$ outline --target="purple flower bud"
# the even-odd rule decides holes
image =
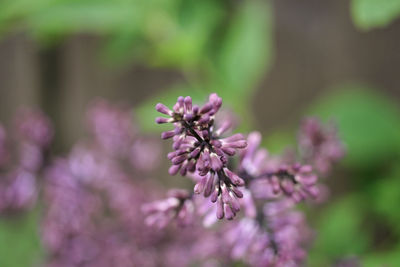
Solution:
[[[220,220],[224,218],[224,206],[221,195],[219,198],[218,196],[217,203],[217,211],[216,215],[219,220],[220,218]]]
[[[242,179],[237,175],[228,169],[226,168],[224,168],[225,173],[229,179],[230,179],[232,183],[238,186],[243,186],[244,184],[244,180]]]
[[[211,168],[215,171],[219,171],[222,167],[222,163],[218,156],[214,153],[211,153],[210,157],[211,159]]]
[[[234,212],[231,208],[230,206],[225,204],[224,207],[225,211],[225,215],[226,219],[231,220],[235,217],[235,213]]]
[[[215,203],[216,202],[219,195],[219,190],[216,186],[215,188],[211,195],[210,199],[212,203]]]
[[[199,154],[201,150],[201,147],[196,147],[190,154],[192,158],[196,158]]]
[[[221,182],[221,185],[220,186],[222,191],[221,195],[222,193],[222,199],[225,204],[230,203],[230,197],[226,186],[225,183]]]
[[[167,107],[163,104],[162,103],[158,103],[155,107],[157,111],[163,114],[171,116],[173,115],[173,112]]]
[[[227,130],[231,128],[232,124],[232,121],[228,120],[226,121],[224,121],[220,127],[216,130],[216,136],[219,136],[226,132]]]
[[[244,136],[241,134],[235,134],[231,136],[220,140],[225,143],[229,143],[233,142],[240,141],[244,140]]]
[[[208,176],[205,176],[201,178],[199,182],[197,182],[194,188],[194,192],[197,194],[201,194],[199,193],[203,192],[205,186],[208,180]]]
[[[184,155],[180,155],[175,157],[171,160],[174,165],[178,165],[185,161],[186,159],[186,154],[182,154]]]
[[[168,131],[162,132],[161,137],[163,139],[167,139],[172,138],[175,134],[175,130],[172,130]]]
[[[180,171],[179,170],[180,174],[180,175],[184,176],[188,173],[186,172],[188,171],[186,165],[187,167],[187,161],[185,161],[182,165]]]
[[[220,148],[222,145],[220,141],[216,139],[212,140],[209,142],[214,146],[218,148]]]
[[[224,144],[225,147],[240,149],[245,148],[247,146],[247,142],[244,140],[240,140],[233,142]]]
[[[156,123],[158,124],[169,123],[173,122],[173,119],[171,118],[157,117],[156,119]]]
[[[194,118],[194,114],[190,113],[186,113],[185,115],[184,113],[183,119],[186,121],[192,121]]]
[[[209,197],[211,194],[214,188],[214,180],[215,178],[213,174],[209,174],[208,177],[208,178],[204,192],[204,196],[207,197]]]
[[[177,157],[177,152],[175,151],[171,152],[170,151],[167,155],[167,157],[169,160],[173,160],[171,159],[174,158],[176,155]]]
[[[243,194],[238,188],[234,187],[231,188],[231,189],[236,196],[236,197],[241,198],[243,198]]]
[[[236,152],[234,148],[229,147],[225,147],[225,146],[221,148],[223,152],[230,156],[234,156]]]
[[[182,165],[172,165],[169,169],[169,171],[168,171],[170,175],[176,175],[178,172],[181,166]]]
[[[193,114],[197,115],[198,114],[200,109],[198,105],[193,105],[192,112],[193,110]]]
[[[181,108],[182,106],[183,108],[185,100],[183,96],[179,96],[177,99],[177,102]]]
[[[232,207],[232,208],[235,212],[239,212],[240,210],[240,206],[239,202],[235,196],[234,196],[232,192],[229,192],[230,198],[230,203]]]
[[[205,125],[209,123],[211,119],[209,115],[207,114],[203,115],[198,121],[198,124],[203,125]]]
[[[187,98],[186,96],[184,100],[185,104],[185,111],[187,112],[191,112],[192,110],[192,98],[189,96],[187,96]]]
[[[215,93],[211,93],[213,94],[210,94],[209,98],[209,102],[211,102],[216,110],[217,112],[218,110],[222,105],[222,98],[221,98]]]
[[[193,160],[189,160],[187,165],[186,167],[189,172],[194,172],[196,168],[195,161],[196,160],[191,159]]]
[[[200,114],[205,114],[209,112],[213,107],[211,103],[206,103],[200,110]]]

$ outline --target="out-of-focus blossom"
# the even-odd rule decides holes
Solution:
[[[234,259],[243,260],[252,266],[299,266],[304,259],[306,255],[304,248],[310,237],[310,232],[304,222],[303,214],[292,210],[292,203],[289,199],[284,201],[271,202],[265,205],[263,216],[256,219],[244,218],[239,221],[235,224],[229,227],[225,237],[231,248],[231,255]]]
[[[27,210],[32,208],[36,202],[38,191],[38,186],[37,179],[43,167],[46,152],[53,136],[53,130],[49,119],[39,111],[27,109],[19,110],[14,120],[14,129],[7,133],[4,127],[0,125],[0,214]]]
[[[129,150],[132,145],[133,139],[137,130],[133,125],[132,116],[129,110],[125,110],[116,106],[111,105],[105,100],[100,99],[93,102],[88,111],[87,114],[89,129],[98,144],[104,148],[107,152],[115,156],[126,156],[129,152]]]
[[[36,177],[31,173],[20,169],[12,172],[3,177],[0,177],[2,180],[0,187],[0,212],[12,212],[32,208],[36,201],[37,197],[37,192]]]
[[[255,197],[269,199],[283,194],[291,198],[297,202],[311,197],[316,199],[319,192],[317,184],[318,176],[312,171],[312,167],[308,165],[302,165],[298,163],[290,164],[284,164],[285,160],[268,156],[266,149],[260,149],[259,145],[261,141],[261,134],[254,132],[248,135],[248,147],[241,153],[240,172],[241,176],[245,178],[247,183],[254,192]]]
[[[7,137],[5,128],[0,124],[0,168],[5,165],[9,157],[7,149],[6,141]]]
[[[149,171],[153,169],[159,165],[161,157],[160,158],[161,152],[161,144],[156,140],[148,138],[137,138],[134,142],[129,153],[130,161],[131,163],[136,169],[144,171]]]
[[[134,172],[128,172],[123,160],[116,159],[106,152],[91,145],[86,145],[81,143],[74,148],[67,158],[56,160],[46,173],[45,185],[44,189],[45,215],[42,225],[42,236],[43,242],[50,255],[47,266],[96,266],[105,267],[114,265],[119,266],[180,266],[184,267],[203,259],[204,254],[199,255],[195,249],[199,246],[194,240],[206,237],[208,233],[201,228],[194,225],[188,230],[180,229],[165,229],[164,233],[147,227],[140,210],[155,194],[155,188],[142,183],[141,179],[133,176]],[[176,199],[185,199],[189,196],[184,191],[171,191],[169,197]],[[180,216],[183,222],[190,217],[184,216]],[[184,205],[190,210],[189,203],[185,201]],[[183,208],[177,216],[183,215]],[[179,260],[172,260],[179,255]]]
[[[302,165],[298,163],[289,166],[283,165],[276,170],[272,172],[266,174],[261,176],[269,181],[273,192],[276,194],[280,193],[291,197],[294,201],[299,202],[302,200],[309,198],[317,198],[319,191],[318,186],[316,185],[318,178],[312,171],[312,167],[309,165]]]
[[[98,99],[92,103],[88,110],[87,115],[88,128],[94,138],[94,145],[97,149],[101,149],[113,156],[130,162],[137,170],[148,171],[157,167],[160,161],[161,147],[158,140],[143,137],[138,134],[138,130],[133,120],[131,111],[116,105],[112,105],[103,99]]]
[[[146,224],[160,228],[165,228],[172,219],[176,219],[176,222],[180,225],[187,225],[191,223],[193,219],[194,208],[191,200],[191,196],[186,190],[181,190],[173,189],[168,193],[169,197],[167,199],[161,200],[146,204],[142,206],[142,210],[147,214]]]
[[[73,266],[107,267],[112,266],[179,266],[183,267],[200,262],[210,262],[216,254],[206,253],[208,245],[192,242],[201,238],[208,238],[209,233],[196,224],[191,225],[190,229],[173,229],[166,227],[162,233],[146,226],[145,219],[140,208],[159,195],[155,186],[144,183],[145,168],[140,170],[140,178],[137,174],[136,164],[129,164],[133,153],[136,159],[146,153],[160,151],[155,146],[152,152],[143,146],[136,149],[130,149],[128,154],[120,151],[119,143],[114,147],[106,149],[101,141],[96,139],[77,143],[66,158],[56,160],[47,170],[44,182],[44,192],[45,214],[42,224],[42,236],[43,242],[49,253],[47,266]],[[150,204],[154,209],[149,211],[152,217],[154,210],[158,215],[173,207],[177,208],[175,215],[181,224],[188,224],[193,213],[190,195],[183,191],[175,190],[170,192],[169,199],[165,201],[167,210],[163,209],[163,204]],[[141,136],[136,135],[128,144],[133,147],[137,138],[144,140]],[[107,103],[109,108],[101,112],[119,113]],[[169,205],[170,199],[175,204],[179,201],[179,206]],[[202,248],[205,252],[200,253],[196,250]],[[95,123],[94,128],[100,128]],[[124,136],[119,134],[115,133],[116,136]]]
[[[52,140],[53,136],[53,129],[50,120],[41,112],[37,110],[27,109],[22,109],[18,111],[15,120],[15,124],[17,133],[22,140],[32,143],[40,147],[45,147],[49,145]]]
[[[320,173],[326,174],[331,168],[333,164],[343,157],[345,153],[345,149],[337,134],[337,128],[332,124],[324,127],[319,120],[315,118],[307,118],[302,124],[299,134],[299,149],[305,161],[310,162]]]

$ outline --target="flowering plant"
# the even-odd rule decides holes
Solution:
[[[218,121],[217,114],[222,104],[222,99],[215,93],[210,95],[208,101],[202,106],[193,105],[191,97],[179,97],[172,110],[160,103],[156,105],[156,110],[168,117],[157,117],[156,123],[173,123],[174,129],[161,133],[162,139],[173,138],[172,151],[167,155],[173,164],[168,171],[172,175],[179,173],[183,176],[187,176],[195,182],[194,194],[184,190],[171,190],[167,199],[150,203],[143,206],[143,210],[147,213],[147,224],[163,228],[173,219],[180,225],[187,225],[196,221],[196,216],[203,217],[203,225],[212,226],[218,218],[232,220],[239,214],[240,209],[244,210],[239,219],[215,228],[221,237],[218,242],[227,252],[231,260],[241,260],[252,266],[299,266],[306,256],[305,250],[312,233],[306,224],[304,214],[296,209],[296,204],[305,200],[322,200],[325,189],[319,182],[319,176],[327,174],[333,164],[344,155],[344,146],[337,137],[335,127],[323,127],[319,121],[313,118],[305,121],[299,134],[299,154],[289,153],[279,156],[271,156],[266,149],[260,148],[261,134],[255,131],[245,136],[239,133],[227,135],[233,124],[232,120],[225,117]],[[233,158],[238,154],[238,160]]]
[[[50,120],[40,111],[24,110],[19,113],[10,132],[0,125],[0,216],[26,212],[39,203],[43,204],[40,236],[47,253],[46,266],[189,266],[193,264],[204,266],[230,266],[240,261],[250,266],[299,266],[305,261],[307,246],[314,235],[296,204],[303,201],[323,201],[327,190],[319,181],[330,172],[333,164],[344,155],[344,147],[338,138],[334,125],[324,126],[315,118],[305,120],[300,131],[298,153],[290,151],[282,155],[271,155],[261,145],[261,134],[253,131],[247,135],[231,133],[235,120],[230,114],[221,112],[222,100],[217,94],[211,94],[206,104],[201,107],[193,104],[190,97],[179,97],[172,110],[162,104],[157,104],[156,109],[167,117],[156,118],[156,123],[173,123],[174,129],[162,133],[162,139],[173,139],[173,151],[167,154],[172,164],[168,171],[172,175],[181,174],[195,183],[193,192],[182,189],[171,189],[166,199],[151,201],[160,198],[162,190],[148,179],[160,160],[161,148],[156,140],[141,135],[128,110],[101,100],[95,101],[87,111],[88,138],[78,142],[66,156],[51,158],[51,143],[54,133]],[[148,226],[155,226],[160,231],[155,231]],[[137,215],[146,213],[145,218]],[[178,226],[169,223],[174,220]]]

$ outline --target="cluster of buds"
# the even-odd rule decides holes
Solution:
[[[251,266],[300,266],[306,255],[302,247],[311,237],[311,233],[306,224],[302,213],[297,211],[293,210],[293,202],[286,199],[265,204],[263,210],[256,220],[246,217],[229,226],[224,237],[225,241],[231,248],[231,257],[234,259],[242,259]]]
[[[312,171],[312,167],[309,165],[301,165],[300,163],[296,163],[291,165],[281,165],[276,171],[264,174],[259,178],[265,177],[269,182],[271,186],[273,193],[278,194],[283,194],[287,196],[292,198],[295,202],[299,202],[310,197],[315,198],[318,196],[319,191],[317,185],[316,185],[318,178]]]
[[[259,145],[261,141],[261,135],[256,132],[248,134],[248,147],[241,152],[240,170],[242,175],[247,178],[248,182],[256,183],[258,187],[257,192],[261,189],[263,194],[268,198],[284,195],[292,198],[295,202],[299,202],[310,197],[315,198],[318,196],[319,190],[317,185],[318,177],[313,171],[312,165],[303,165],[299,163],[288,164],[284,158],[274,158],[270,157],[265,149],[259,148]]]
[[[174,123],[174,129],[169,131],[163,132],[161,136],[164,139],[173,138],[173,146],[174,151],[169,153],[167,157],[171,160],[172,164],[169,170],[170,175],[180,174],[195,173],[202,177],[195,186],[194,191],[199,194],[202,193],[205,197],[209,197],[213,203],[217,202],[217,216],[220,220],[225,217],[232,220],[236,214],[240,209],[238,198],[242,198],[243,194],[238,187],[244,186],[244,180],[228,168],[228,158],[236,154],[237,149],[242,149],[246,147],[247,143],[243,135],[237,134],[224,138],[220,137],[231,127],[229,122],[221,124],[219,128],[215,127],[214,122],[215,115],[222,105],[222,99],[215,93],[210,95],[207,103],[201,107],[193,105],[191,97],[179,97],[172,110],[160,103],[156,105],[156,110],[161,113],[169,117],[160,117],[156,119],[156,123]]]
[[[221,236],[219,241],[230,259],[243,261],[251,266],[300,266],[306,255],[304,250],[311,236],[302,212],[293,209],[296,203],[310,198],[314,199],[319,198],[321,188],[318,182],[318,174],[328,170],[332,163],[343,156],[343,148],[334,129],[326,129],[313,120],[306,122],[299,136],[300,152],[298,156],[294,151],[279,156],[271,156],[266,149],[260,148],[261,134],[257,132],[249,133],[246,139],[242,134],[234,134],[227,137],[223,136],[232,126],[231,120],[225,120],[219,125],[214,121],[216,113],[221,108],[222,100],[215,94],[211,94],[206,104],[201,107],[193,105],[191,97],[179,97],[172,110],[162,104],[156,104],[156,110],[169,117],[158,117],[156,123],[173,123],[174,129],[162,133],[162,139],[173,138],[173,152],[167,154],[172,163],[168,172],[172,175],[179,174],[192,178],[195,184],[193,196],[189,194],[171,196],[165,200],[154,202],[144,206],[148,224],[164,226],[174,218],[178,218],[178,222],[184,218],[193,216],[185,205],[189,204],[197,209],[197,214],[203,217],[203,226],[209,227],[218,219],[233,219],[242,207],[244,215],[235,222],[216,229]],[[230,160],[237,152],[240,156],[235,169],[235,161]]]

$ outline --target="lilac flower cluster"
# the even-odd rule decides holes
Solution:
[[[253,266],[299,266],[306,256],[306,252],[301,246],[309,240],[311,232],[305,224],[304,215],[300,212],[292,210],[293,202],[285,200],[265,204],[262,216],[257,219],[243,218],[229,228],[225,236],[227,244],[231,246],[231,257],[235,259],[241,259]]]
[[[285,195],[291,198],[296,202],[299,202],[310,197],[315,198],[317,197],[319,191],[317,185],[318,176],[314,173],[311,165],[302,165],[297,162],[289,164],[282,158],[271,158],[265,149],[258,149],[261,141],[261,135],[257,132],[253,132],[248,135],[248,148],[241,155],[240,167],[241,173],[253,181],[257,179],[256,183],[260,185],[264,182],[269,188],[263,191],[267,198],[274,195]]]
[[[44,192],[45,214],[42,224],[42,239],[49,255],[47,266],[118,266],[187,266],[201,258],[195,250],[200,248],[200,244],[193,244],[192,240],[201,237],[207,237],[207,233],[200,226],[183,231],[179,228],[179,234],[172,229],[160,232],[147,228],[140,208],[151,199],[159,195],[155,186],[144,182],[143,176],[147,177],[148,173],[129,164],[133,152],[125,148],[136,147],[136,141],[143,143],[143,137],[139,136],[133,122],[127,119],[130,112],[100,100],[92,105],[88,113],[91,136],[85,141],[78,142],[67,157],[55,160],[52,165],[47,168],[44,183]],[[181,217],[186,218],[182,213],[191,209],[189,202],[180,203],[175,200],[188,198],[185,191],[175,190],[170,192],[168,201],[149,205],[149,212],[155,212],[153,222],[158,225],[166,223],[163,216],[179,204],[183,204],[177,219]],[[147,158],[152,162],[157,162],[151,157],[158,157],[157,150],[134,150],[140,156]],[[106,130],[107,123],[115,126],[114,130]],[[113,136],[118,136],[120,140],[114,140]]]
[[[193,191],[198,194],[202,194],[206,197],[210,197],[211,202],[217,203],[217,216],[220,220],[225,217],[232,220],[240,209],[239,199],[243,197],[239,187],[244,185],[244,180],[228,168],[228,158],[235,155],[237,149],[241,149],[245,148],[247,144],[242,134],[236,134],[224,138],[220,137],[229,129],[230,123],[224,123],[218,129],[214,125],[214,119],[222,104],[222,99],[216,94],[211,94],[207,103],[201,107],[192,104],[191,97],[179,97],[172,110],[160,103],[156,105],[156,110],[161,113],[169,117],[157,117],[156,123],[174,123],[174,130],[163,132],[161,136],[164,139],[173,138],[173,146],[174,151],[169,153],[168,157],[171,161],[173,165],[169,168],[169,173],[173,175],[179,172],[182,175],[195,172],[202,177],[196,184]]]
[[[193,105],[191,97],[179,97],[172,110],[160,103],[156,105],[156,110],[168,116],[157,118],[156,123],[172,123],[175,129],[161,133],[162,139],[173,138],[173,152],[167,154],[172,163],[169,172],[172,176],[178,173],[184,176],[189,176],[195,183],[193,196],[186,192],[159,202],[153,202],[144,207],[149,224],[165,227],[168,222],[175,218],[180,225],[182,221],[189,222],[197,222],[192,218],[196,215],[203,217],[203,225],[209,227],[221,218],[233,219],[244,206],[243,216],[234,223],[215,228],[221,238],[218,242],[220,247],[228,248],[228,256],[231,261],[241,260],[252,266],[300,266],[306,255],[306,248],[312,236],[302,213],[295,210],[295,204],[306,199],[315,200],[321,191],[317,171],[326,173],[335,162],[344,154],[343,147],[333,128],[327,129],[313,120],[305,122],[299,135],[300,153],[297,158],[295,154],[279,156],[271,156],[266,149],[260,148],[261,134],[257,132],[250,133],[246,138],[241,134],[235,134],[227,137],[223,136],[231,127],[233,121],[225,120],[218,128],[215,119],[223,101],[215,94],[211,94],[206,104],[201,107]],[[238,151],[239,157],[237,168],[232,158]],[[186,202],[190,207],[190,212],[186,206]],[[203,198],[195,196],[202,194]]]
[[[0,214],[20,211],[29,209],[33,207],[36,201],[38,192],[37,185],[37,179],[45,162],[45,155],[53,136],[53,130],[49,119],[39,111],[26,109],[19,110],[14,120],[14,127],[7,133],[4,127],[0,124]]]
[[[24,110],[19,113],[14,124],[14,130],[8,131],[0,124],[0,214],[30,209],[39,196],[44,206],[41,227],[42,242],[47,251],[46,266],[163,266],[233,266],[239,262],[249,266],[301,266],[306,256],[306,252],[313,235],[306,223],[304,214],[296,209],[296,203],[305,200],[313,200],[320,195],[321,188],[319,174],[326,174],[345,151],[333,127],[326,128],[314,119],[305,121],[299,135],[299,154],[270,155],[267,150],[261,147],[261,133],[253,132],[245,136],[241,134],[228,135],[234,123],[233,117],[226,113],[219,118],[223,99],[212,93],[204,106],[193,105],[191,97],[179,97],[172,109],[158,103],[156,109],[168,117],[156,118],[157,123],[172,123],[175,129],[162,133],[162,139],[173,138],[173,151],[167,155],[172,164],[169,170],[170,175],[180,174],[189,178],[195,184],[192,192],[180,189],[172,189],[167,194],[167,198],[160,200],[161,190],[150,180],[151,172],[159,162],[161,149],[157,140],[139,134],[139,130],[131,118],[130,110],[120,106],[111,105],[106,100],[96,100],[87,112],[88,138],[77,143],[66,156],[49,161],[47,153],[53,136],[52,124],[41,112]],[[222,223],[216,223],[224,218],[234,221]],[[38,183],[37,177],[42,174],[44,179]],[[153,226],[162,231],[155,231],[147,226]]]

